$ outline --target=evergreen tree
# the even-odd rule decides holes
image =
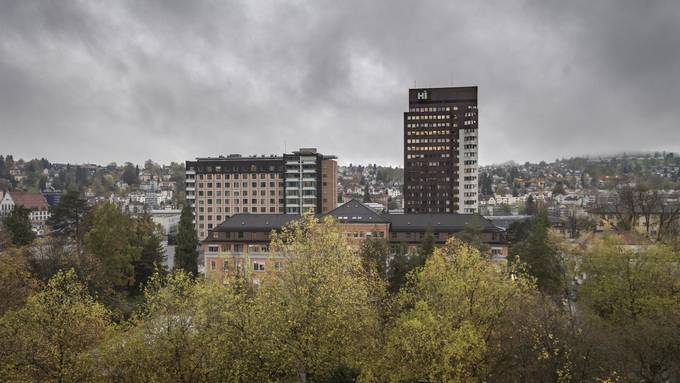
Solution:
[[[89,210],[86,200],[81,198],[79,192],[72,190],[64,194],[61,198],[59,204],[51,208],[51,216],[48,220],[48,225],[50,225],[54,234],[73,239],[77,241],[81,241],[84,234],[84,223],[85,217]]]
[[[420,258],[419,265],[424,265],[426,259],[431,256],[434,250],[434,234],[432,228],[428,227],[426,230],[424,237],[420,245],[418,254]]]
[[[29,244],[34,240],[36,236],[30,220],[30,210],[21,206],[15,206],[8,216],[4,219],[3,224],[10,235],[12,244],[19,246],[24,246]]]
[[[529,195],[527,199],[525,207],[526,213],[528,215],[535,215],[536,213],[536,204],[534,200],[533,195]]]
[[[366,203],[372,202],[371,199],[370,190],[368,185],[367,184],[364,188],[363,198],[363,202]]]
[[[407,274],[412,270],[413,266],[408,253],[407,244],[402,242],[395,253],[391,258],[389,263],[388,284],[388,290],[393,293],[397,292],[405,285]]]
[[[548,294],[555,296],[563,292],[563,266],[560,258],[559,249],[549,236],[549,223],[547,214],[543,213],[530,221],[511,226],[509,233],[509,240],[511,244],[509,251],[509,261],[514,263],[518,260],[527,266],[527,272],[536,278],[539,289]]]
[[[94,211],[92,219],[92,227],[85,237],[84,243],[86,250],[99,259],[104,266],[109,284],[121,292],[135,285],[135,272],[133,264],[139,260],[141,255],[141,247],[136,239],[134,221],[114,204],[106,203],[101,205]]]
[[[374,238],[367,238],[363,242],[358,255],[361,257],[364,267],[368,271],[376,271],[384,281],[388,279],[388,264],[389,246],[386,240]]]
[[[129,185],[135,185],[139,183],[138,174],[138,167],[135,167],[131,162],[127,162],[124,167],[123,174],[122,172],[121,179]]]
[[[185,204],[182,210],[178,229],[177,240],[177,245],[175,250],[174,263],[174,268],[183,270],[195,276],[198,272],[198,253],[197,249],[199,242],[193,222],[193,215],[192,210],[189,204]]]

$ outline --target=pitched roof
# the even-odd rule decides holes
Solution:
[[[259,214],[239,213],[228,218],[212,230],[218,232],[222,231],[247,230],[268,230],[279,229],[291,221],[300,217],[299,215],[289,214]]]
[[[339,222],[342,223],[389,223],[390,221],[383,216],[377,213],[372,209],[355,199],[353,199],[326,213],[321,216],[331,216]]]
[[[449,231],[453,232],[463,230],[468,225],[473,225],[481,228],[482,231],[503,231],[491,222],[491,221],[478,214],[386,214],[383,216],[390,220],[391,224],[390,231],[403,231],[424,230],[430,227],[434,231]]]
[[[16,206],[22,206],[29,209],[47,209],[48,205],[46,200],[43,195],[39,193],[35,193],[20,191],[12,191],[10,195]]]

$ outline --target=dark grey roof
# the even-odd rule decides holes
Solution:
[[[507,230],[513,223],[530,221],[532,219],[536,217],[532,215],[517,215],[513,216],[488,216],[484,218],[488,219],[495,225],[499,227]],[[554,226],[562,223],[561,217],[552,216],[548,216],[548,220],[550,224]]]
[[[507,229],[515,222],[523,222],[531,220],[535,216],[529,215],[517,215],[513,216],[512,215],[508,216],[492,216],[484,217],[492,222],[497,226],[502,228]]]
[[[463,230],[467,224],[468,225],[480,227],[482,231],[499,231],[503,230],[499,228],[490,221],[482,216],[477,214],[385,214],[384,217],[390,220],[391,224],[390,231],[402,231],[425,230],[429,227],[434,231],[443,231],[454,232]]]
[[[254,231],[279,229],[289,222],[301,216],[290,214],[252,214],[242,213],[240,214],[236,214],[230,217],[212,230],[215,231],[253,230]]]
[[[352,199],[333,210],[321,216],[331,216],[341,223],[389,223],[389,220],[355,199]]]

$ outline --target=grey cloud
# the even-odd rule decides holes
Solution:
[[[672,1],[542,1],[532,0],[477,2],[401,1],[140,1],[106,2],[66,1],[53,2],[0,0],[0,152],[26,157],[45,156],[56,161],[99,162],[153,159],[166,162],[227,153],[276,153],[299,146],[317,146],[322,152],[338,154],[342,162],[402,164],[402,114],[407,107],[407,89],[417,81],[418,86],[480,85],[480,147],[482,163],[549,159],[571,155],[639,149],[680,150],[677,101],[680,97],[680,4]]]

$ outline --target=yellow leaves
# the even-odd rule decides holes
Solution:
[[[409,283],[401,292],[398,299],[403,311],[388,331],[385,360],[382,362],[386,369],[385,373],[394,381],[405,381],[423,379],[434,381],[471,381],[480,380],[479,363],[492,352],[486,340],[510,308],[519,303],[519,297],[531,290],[531,286],[520,280],[512,281],[507,274],[498,272],[493,264],[481,256],[477,249],[452,238],[443,247],[436,249],[423,268],[412,274]]]
[[[102,339],[110,323],[110,313],[100,304],[94,301],[87,293],[84,286],[77,282],[74,271],[64,273],[60,272],[50,279],[46,289],[30,297],[25,306],[18,310],[7,314],[0,321],[0,338],[5,346],[0,353],[5,362],[0,373],[0,378],[10,376],[33,381],[84,381],[92,379],[95,374],[95,365],[91,351]]]

